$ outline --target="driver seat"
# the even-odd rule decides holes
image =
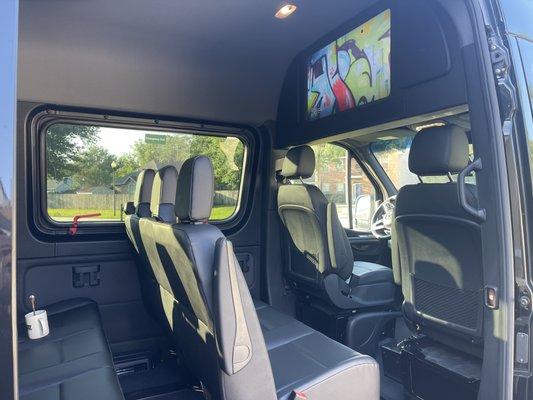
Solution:
[[[292,148],[288,151],[283,162],[281,173],[284,183],[278,188],[278,212],[290,238],[286,277],[293,286],[300,291],[326,300],[340,309],[351,309],[389,305],[393,303],[395,296],[395,288],[392,270],[385,266],[367,262],[355,261],[351,246],[346,233],[338,218],[335,203],[329,202],[324,195],[316,186],[304,183],[303,180],[312,176],[315,169],[315,153],[309,145]]]

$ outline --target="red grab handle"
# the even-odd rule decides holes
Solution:
[[[101,213],[91,213],[93,214],[88,214],[78,215],[74,216],[72,224],[68,231],[70,235],[74,235],[77,233],[78,227],[78,221],[83,218],[89,218],[101,216]]]

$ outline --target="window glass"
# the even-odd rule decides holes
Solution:
[[[351,168],[352,204],[353,229],[359,231],[370,231],[371,220],[376,208],[376,192],[373,184],[356,160],[352,157]]]
[[[408,184],[419,183],[418,177],[415,174],[411,173],[408,167],[408,160],[411,144],[415,135],[414,131],[412,134],[397,138],[386,137],[371,144],[371,149],[373,153],[389,178],[397,189]]]
[[[54,220],[60,222],[71,221],[74,216],[86,214],[101,214],[91,219],[111,221],[119,221],[123,219],[122,210],[125,203],[133,200],[136,182],[139,171],[144,168],[152,168],[156,169],[169,164],[175,165],[179,169],[187,158],[197,155],[207,155],[213,163],[215,175],[215,193],[214,206],[211,216],[211,220],[223,220],[232,216],[236,211],[239,197],[244,160],[244,143],[236,137],[227,137],[151,131],[69,124],[54,124],[47,129],[45,138],[46,154],[46,194],[48,215]]]
[[[528,97],[529,97],[530,108],[530,112],[533,112],[533,43],[522,39],[518,39],[519,46],[521,55],[521,59],[523,64],[523,69],[526,81]],[[529,163],[530,173],[533,179],[533,136],[530,129],[529,134],[527,138],[527,145],[529,157]],[[525,120],[527,120],[525,117],[527,116],[528,110],[522,110]]]
[[[320,144],[311,146],[315,153],[316,162],[315,173],[306,182],[314,185],[321,189],[328,201],[336,203],[337,212],[342,225],[346,228],[368,231],[370,227],[370,221],[375,201],[375,191],[372,184],[355,159],[350,160],[349,152],[340,146],[332,144]],[[350,221],[350,207],[352,207],[352,221]],[[347,189],[350,184],[352,197]],[[356,210],[359,214],[359,218],[356,218]],[[369,204],[364,206],[365,201]],[[351,167],[351,173],[348,172]]]

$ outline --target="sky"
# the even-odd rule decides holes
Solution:
[[[133,149],[133,146],[139,139],[144,141],[145,133],[150,133],[165,134],[162,132],[154,132],[131,129],[124,129],[102,127],[99,131],[100,140],[99,145],[107,149],[112,154],[118,157],[129,152]]]

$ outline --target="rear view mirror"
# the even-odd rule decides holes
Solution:
[[[356,198],[354,204],[354,229],[362,231],[370,231],[371,220],[374,206],[372,196],[365,194],[366,195],[361,195]]]

